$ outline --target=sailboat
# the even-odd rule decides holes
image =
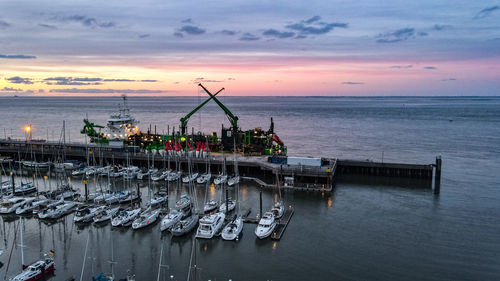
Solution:
[[[98,223],[105,222],[112,219],[113,216],[119,211],[120,207],[115,207],[113,208],[109,206],[108,206],[103,209],[103,210],[96,214],[93,218],[94,223]]]
[[[146,210],[140,214],[140,216],[133,221],[132,226],[133,229],[139,229],[151,225],[157,221],[160,211],[159,209],[148,209]]]
[[[54,259],[50,255],[45,254],[43,259],[41,259],[29,265],[24,265],[23,240],[23,233],[22,216],[20,219],[20,225],[21,255],[21,259],[23,271],[14,277],[9,280],[14,281],[27,281],[38,280],[51,273],[54,271],[55,267]],[[49,254],[53,255],[54,251],[50,251]]]
[[[169,229],[181,220],[183,216],[183,213],[175,209],[172,209],[161,221],[160,227],[160,231],[163,231]]]
[[[208,156],[206,159],[206,170],[204,174],[200,175],[197,179],[197,183],[199,184],[203,184],[209,182],[210,182],[212,176],[210,166],[210,162]],[[208,144],[207,145],[208,147]]]
[[[240,210],[240,205],[239,182],[239,176],[238,167],[236,159],[236,146],[234,141],[234,165],[235,177],[231,179],[237,178],[236,187],[236,203],[238,207],[236,215],[233,218],[224,228],[221,235],[224,240],[234,240],[238,238],[243,228],[243,221]],[[229,180],[228,183],[229,186]]]
[[[217,176],[214,180],[214,184],[217,185],[223,184],[227,182],[228,177],[226,173],[226,162],[224,157],[223,164],[223,169],[222,173]]]
[[[279,219],[283,216],[284,212],[284,204],[281,195],[281,191],[280,187],[279,178],[278,174],[276,174],[276,179],[278,190],[279,197],[277,202],[275,202],[272,209],[271,210],[273,213],[275,217],[275,219]]]

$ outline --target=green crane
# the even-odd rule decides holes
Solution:
[[[203,88],[208,95],[222,108],[229,120],[233,128],[233,131],[236,131],[238,127],[238,117],[232,114],[232,112],[218,100],[215,96],[217,93],[215,95],[211,94],[200,82],[199,86]]]
[[[105,127],[103,126],[92,123],[87,119],[85,119],[83,120],[85,124],[82,130],[81,131],[82,134],[85,134],[90,137],[91,141],[91,142],[106,143],[107,141],[104,137],[102,133],[98,132],[93,128],[97,128],[101,129]]]
[[[185,135],[186,133],[187,124],[190,117],[213,98],[222,91],[225,89],[223,88],[221,89],[209,98],[202,103],[197,107],[185,116],[180,119],[181,125],[181,131],[182,135]],[[205,91],[207,91],[206,88]]]

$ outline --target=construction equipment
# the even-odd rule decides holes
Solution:
[[[84,119],[83,121],[85,125],[81,131],[82,134],[86,134],[90,139],[90,142],[97,143],[108,143],[109,141],[105,138],[104,134],[100,132],[100,128],[101,129],[106,127],[92,123],[87,119]],[[99,132],[98,132],[93,128],[99,128]]]
[[[207,103],[214,98],[218,94],[225,89],[223,88],[221,89],[213,95],[210,94],[210,97],[202,103],[197,107],[190,112],[185,116],[180,119],[181,125],[181,134],[184,135],[187,133],[186,129],[189,118],[200,109]],[[208,93],[209,93],[200,83],[199,85]]]

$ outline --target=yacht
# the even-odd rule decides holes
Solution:
[[[174,170],[174,172],[170,172],[168,176],[166,177],[166,181],[169,181],[170,182],[179,180],[182,174],[182,172],[180,171],[175,172]]]
[[[112,219],[113,216],[119,211],[120,207],[111,208],[110,206],[106,207],[94,216],[93,219],[94,223],[99,223],[107,221]]]
[[[276,202],[271,210],[271,211],[274,215],[275,219],[279,219],[283,216],[284,210],[284,205],[282,201],[277,201],[279,202]]]
[[[276,223],[274,215],[272,212],[266,212],[259,221],[258,225],[255,230],[255,234],[259,239],[263,239],[271,235],[273,231],[276,226]]]
[[[96,215],[103,211],[106,207],[104,206],[91,207],[87,206],[80,206],[77,210],[75,215],[74,218],[74,222],[79,222],[84,223],[91,222]]]
[[[219,206],[219,205],[218,201],[212,199],[212,200],[207,201],[204,206],[204,213],[208,213],[213,211],[217,209]]]
[[[175,209],[173,209],[161,220],[160,231],[163,231],[169,229],[181,220],[183,216],[183,213]]]
[[[192,202],[191,203],[191,198],[187,195],[182,195],[180,199],[176,202],[175,208],[181,210],[185,209],[191,206]]]
[[[112,204],[119,203],[119,201],[124,199],[128,197],[129,196],[129,192],[127,191],[117,191],[109,197],[105,199],[105,203],[108,204]]]
[[[123,100],[123,104],[119,104],[119,111],[111,114],[109,119],[107,119],[107,123],[106,127],[105,136],[110,142],[118,142],[122,143],[127,140],[130,135],[133,135],[139,132],[138,125],[139,121],[137,121],[134,117],[130,115],[130,111],[128,107],[126,95],[122,96]]]
[[[222,227],[225,217],[224,213],[219,212],[219,213],[212,214],[203,216],[199,221],[199,225],[197,230],[196,237],[197,238],[211,239]]]
[[[133,229],[139,229],[150,225],[157,221],[160,211],[159,209],[149,209],[140,214],[140,216],[133,221],[132,226]]]
[[[221,235],[223,240],[234,240],[238,238],[243,228],[243,220],[241,216],[235,216],[232,221],[227,224],[222,231]]]
[[[236,202],[231,199],[228,199],[228,205],[227,212],[231,212],[235,208],[236,204]],[[220,205],[219,210],[221,212],[226,212],[226,203],[225,201]]]
[[[41,219],[56,219],[61,217],[71,212],[76,205],[76,203],[72,202],[65,202],[63,203],[58,205],[54,207],[49,207],[38,213],[38,217]]]
[[[236,175],[238,176],[231,177],[230,180],[229,178],[227,182],[228,186],[234,186],[232,185],[236,184],[240,182],[240,176]]]
[[[24,195],[33,193],[37,191],[37,188],[30,183],[24,183],[19,186],[15,187],[14,191],[14,195],[18,196],[20,195]]]
[[[26,199],[24,198],[18,197],[15,197],[11,198],[5,199],[1,202],[0,203],[0,214],[9,214],[14,213],[17,209],[18,208],[23,205],[23,204]]]
[[[32,214],[32,210],[37,206],[43,203],[43,201],[47,201],[48,200],[36,201],[36,198],[32,197],[33,198],[26,198],[26,199],[15,211],[17,215],[26,214]]]
[[[181,236],[186,234],[193,230],[197,224],[199,219],[197,214],[196,216],[196,214],[185,219],[180,221],[173,226],[170,230],[173,236]]]
[[[45,254],[45,258],[34,263],[28,266],[19,274],[11,279],[11,281],[26,281],[37,280],[42,279],[45,275],[49,274],[54,271],[55,267],[53,258],[49,257]]]
[[[171,171],[161,171],[157,170],[157,171],[151,173],[151,177],[150,175],[152,181],[158,181],[163,180],[169,176],[170,172]]]
[[[185,183],[193,182],[198,176],[198,173],[194,172],[196,173],[193,173],[182,178],[182,182]]]
[[[227,180],[227,175],[222,174],[218,175],[214,180],[214,184],[216,185],[219,185],[225,183]]]
[[[137,208],[137,209],[128,210],[120,212],[117,216],[112,219],[112,226],[116,227],[119,226],[126,226],[130,223],[140,214],[141,210],[141,208]]]
[[[197,183],[199,184],[203,184],[209,182],[210,182],[211,176],[213,176],[209,173],[205,173],[207,174],[203,174],[197,178]]]
[[[155,206],[160,205],[166,202],[167,198],[167,194],[164,192],[159,192],[155,194],[153,198],[152,197],[149,203],[150,206]]]

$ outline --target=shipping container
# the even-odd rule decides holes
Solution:
[[[313,166],[320,167],[322,163],[321,158],[303,157],[290,157],[290,155],[287,159],[287,164],[290,165],[294,165]]]

